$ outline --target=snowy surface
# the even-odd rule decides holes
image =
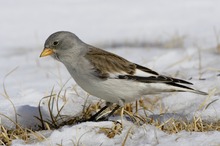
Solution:
[[[3,84],[10,99],[15,105],[18,115],[18,121],[22,126],[34,129],[39,122],[34,116],[38,116],[38,103],[45,96],[49,95],[53,87],[56,93],[69,78],[70,80],[64,88],[67,90],[67,103],[62,113],[69,115],[75,115],[81,111],[87,97],[86,93],[76,86],[74,81],[67,72],[63,65],[48,57],[40,59],[39,55],[43,48],[43,44],[46,38],[52,33],[59,30],[67,30],[76,33],[81,39],[90,44],[98,46],[107,46],[112,43],[117,42],[148,42],[151,44],[162,41],[166,41],[175,36],[179,36],[184,38],[184,47],[176,48],[142,47],[135,47],[131,48],[127,47],[113,48],[105,47],[106,50],[113,52],[126,58],[131,61],[144,65],[163,74],[189,80],[194,83],[194,87],[203,91],[209,92],[211,96],[203,96],[190,93],[177,93],[163,94],[157,95],[160,99],[157,104],[162,104],[167,114],[172,113],[183,115],[190,120],[195,115],[199,115],[205,120],[213,122],[220,119],[220,101],[218,100],[212,104],[205,110],[200,109],[200,105],[204,102],[207,104],[220,97],[220,59],[219,54],[215,48],[217,44],[217,40],[216,34],[220,34],[220,21],[219,17],[220,11],[219,7],[220,1],[216,0],[181,0],[177,2],[176,0],[160,0],[156,1],[144,0],[137,1],[117,0],[106,1],[96,0],[92,1],[84,0],[65,0],[61,1],[43,0],[34,1],[22,0],[18,1],[12,0],[8,0],[1,3],[0,8],[0,16],[1,20],[0,27],[0,37],[1,41],[0,48],[0,64],[1,68],[0,77],[1,84],[0,97],[0,113],[5,115],[12,119],[15,119],[13,107],[5,95]],[[69,145],[112,145],[121,145],[131,127],[131,131],[125,145],[165,145],[169,146],[176,145],[220,145],[220,133],[216,131],[199,133],[183,131],[177,134],[170,135],[165,133],[150,125],[135,126],[130,122],[125,120],[122,133],[111,139],[107,138],[103,133],[98,133],[98,127],[111,127],[113,122],[88,122],[70,126],[65,126],[57,130],[49,131],[45,141],[29,144],[32,145],[54,145],[58,144]],[[1,116],[0,123],[9,128],[13,128],[15,126],[5,118]],[[42,112],[44,117],[48,117],[47,102],[45,99],[42,104]],[[161,113],[159,106],[154,108],[151,114],[154,116]],[[22,140],[16,140],[12,145],[26,145]],[[89,96],[89,102],[97,102],[99,99]],[[80,97],[73,91],[74,86],[80,95]],[[154,98],[154,96],[147,96],[148,100]],[[61,106],[63,101],[59,100]]]

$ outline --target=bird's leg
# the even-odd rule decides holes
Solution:
[[[96,113],[87,120],[90,121],[96,121],[98,116],[105,110],[110,106],[112,106],[112,103],[108,102],[105,103],[107,104]]]
[[[114,114],[116,110],[117,110],[121,107],[118,105],[106,116],[98,119],[97,121],[104,121],[108,120],[108,118]]]
[[[116,110],[117,110],[121,107],[118,105],[107,115],[107,119],[108,118],[114,114]]]
[[[100,114],[110,106],[107,104],[102,108],[95,114],[88,119],[88,121],[96,121],[96,119],[99,115]]]

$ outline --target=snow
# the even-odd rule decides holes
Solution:
[[[191,132],[191,133],[183,131],[176,134],[169,135],[159,130],[152,126],[148,125],[144,125],[139,127],[135,126],[130,123],[126,123],[122,133],[123,136],[117,136],[112,139],[108,138],[102,133],[98,133],[99,130],[98,127],[108,127],[113,123],[109,122],[104,122],[94,123],[89,122],[70,127],[64,127],[60,129],[53,132],[49,138],[53,140],[48,140],[41,143],[31,144],[36,146],[41,145],[55,145],[59,144],[68,145],[84,145],[88,146],[99,145],[109,146],[116,145],[121,145],[127,133],[130,132],[129,137],[125,144],[128,145],[149,146],[153,145],[166,146],[175,145],[186,146],[184,145],[191,146],[200,145],[204,146],[208,145],[212,146],[219,144],[220,140],[218,137],[220,136],[220,132],[214,132],[216,131],[203,133]],[[25,144],[21,141],[17,140],[13,143],[18,146]],[[67,133],[69,134],[62,134]]]
[[[75,115],[82,111],[87,95],[80,87],[76,86],[74,81],[70,76],[64,66],[50,58],[39,58],[45,39],[52,33],[59,30],[65,30],[72,31],[84,41],[98,47],[102,47],[107,50],[122,56],[129,60],[148,67],[158,72],[168,75],[188,80],[194,83],[194,87],[200,90],[209,92],[210,96],[203,96],[190,93],[165,93],[158,95],[159,101],[153,110],[151,116],[156,116],[161,113],[159,105],[161,103],[165,110],[165,119],[174,113],[190,120],[196,115],[200,116],[205,120],[213,122],[220,120],[220,101],[218,100],[213,103],[204,110],[199,108],[206,100],[206,105],[220,97],[220,61],[219,54],[215,48],[218,42],[216,34],[220,35],[220,21],[219,17],[220,11],[219,7],[220,3],[218,0],[165,0],[167,1],[159,0],[155,1],[145,0],[136,1],[120,0],[109,0],[105,1],[97,0],[90,1],[86,0],[65,0],[61,1],[55,0],[42,0],[34,1],[22,0],[18,1],[12,0],[8,0],[1,3],[0,8],[0,16],[1,20],[0,27],[0,37],[1,41],[0,48],[0,64],[1,68],[0,75],[1,86],[0,93],[0,115],[4,114],[15,121],[15,113],[12,105],[5,95],[5,89],[18,114],[18,122],[24,127],[36,129],[39,122],[34,116],[39,116],[38,109],[39,101],[44,97],[50,94],[53,87],[55,92],[59,92],[60,88],[68,81],[64,88],[67,92],[66,99],[59,99],[60,106],[65,103],[65,107],[62,112],[67,115]],[[107,137],[103,133],[99,133],[99,127],[111,127],[113,123],[111,121],[105,122],[87,122],[70,126],[65,126],[59,129],[51,131],[39,131],[43,133],[47,133],[45,141],[26,144],[21,140],[14,140],[12,145],[54,145],[58,144],[69,145],[109,145],[121,145],[128,132],[130,133],[125,145],[167,145],[171,146],[176,145],[220,145],[220,134],[218,131],[204,132],[190,132],[182,131],[176,134],[167,134],[151,125],[146,125],[138,126],[124,119],[124,128],[120,134],[111,139]],[[111,44],[119,42],[125,43],[132,42],[147,42],[150,44],[156,44],[159,42],[164,42],[178,36],[186,39],[183,40],[184,46],[177,48],[167,48],[155,45],[151,46],[110,48]],[[44,99],[41,104],[43,116],[48,119],[49,115],[47,107],[48,100]],[[9,128],[14,128],[14,124],[4,117],[0,117],[0,123]],[[88,103],[94,103],[100,100],[89,95]],[[146,97],[153,100],[154,96]],[[115,118],[120,121],[120,116]],[[73,90],[74,86],[78,94]]]

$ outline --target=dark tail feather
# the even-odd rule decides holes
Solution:
[[[208,93],[202,91],[196,90],[192,88],[182,85],[175,83],[166,83],[166,84],[181,88],[183,89],[179,91],[181,91],[190,92],[202,95],[208,95]]]

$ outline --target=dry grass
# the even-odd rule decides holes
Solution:
[[[11,145],[12,141],[13,140],[17,139],[21,139],[27,143],[30,143],[32,140],[40,142],[41,141],[45,140],[46,138],[44,136],[37,132],[33,131],[30,129],[26,128],[22,128],[22,127],[18,125],[16,128],[16,129],[11,130],[7,129],[2,125],[0,125],[0,145],[4,145],[8,146]]]
[[[152,122],[151,124],[156,126],[158,129],[162,129],[161,130],[171,134],[180,132],[180,131],[184,130],[188,132],[199,132],[216,131],[220,131],[220,121],[218,121],[214,123],[207,122],[203,121],[200,117],[194,117],[193,121],[192,122],[188,122],[180,121],[173,119],[172,118],[167,121],[163,123],[161,123],[153,121]]]
[[[164,122],[159,121],[151,119],[145,114],[140,115],[139,112],[141,110],[145,111],[148,110],[152,110],[154,104],[159,102],[159,98],[157,98],[149,103],[149,100],[141,99],[139,102],[127,104],[124,109],[124,116],[126,116],[137,125],[148,124],[153,125],[159,129],[167,133],[177,133],[183,130],[190,132],[198,132],[215,131],[220,131],[220,121],[213,123],[208,122],[204,121],[199,117],[195,117],[191,122],[182,121],[174,119],[170,119]],[[58,99],[61,95],[61,91],[56,94],[55,95],[53,89],[50,94],[42,99],[39,103],[39,113],[41,113],[40,107],[42,100],[48,100],[48,110],[50,114],[50,119],[44,119],[42,114],[36,118],[41,121],[41,125],[38,125],[40,130],[45,130],[56,129],[61,127],[65,125],[71,125],[78,124],[82,120],[88,119],[92,114],[102,108],[103,103],[101,102],[95,103],[85,107],[81,113],[75,117],[71,117],[65,116],[60,114],[62,110],[65,105],[65,103],[59,107],[58,103]],[[23,128],[17,123],[13,121],[17,128],[13,130],[5,129],[7,128],[0,124],[0,144],[5,145],[10,145],[13,139],[23,139],[26,143],[30,143],[34,141],[40,141],[45,140],[45,137],[36,131],[30,130],[32,129]],[[116,135],[120,134],[122,130],[122,125],[116,121],[112,128],[100,128],[100,132],[105,133],[107,137],[112,138]],[[204,109],[215,101],[208,103],[202,103],[203,107],[199,107]],[[57,114],[53,114],[53,109],[57,109]],[[114,114],[116,115],[120,115],[120,109]],[[107,110],[106,113],[112,110],[113,107]],[[152,109],[148,109],[149,106]],[[161,109],[162,112],[165,109]],[[65,96],[65,92],[63,96],[61,97]],[[126,138],[125,140],[124,144],[126,142]]]
[[[99,133],[103,133],[109,138],[114,138],[115,135],[120,135],[122,131],[123,130],[122,125],[120,122],[116,121],[117,122],[114,122],[112,127],[110,128],[101,127],[99,131]]]
[[[179,119],[171,118],[166,121],[158,121],[158,119],[148,118],[147,114],[143,115],[138,114],[138,112],[133,109],[150,110],[146,107],[149,106],[149,105],[148,100],[144,99],[145,100],[141,99],[139,102],[127,104],[125,107],[124,116],[126,116],[130,117],[130,120],[136,125],[141,125],[146,124],[153,125],[159,129],[169,134],[177,133],[184,130],[184,131],[191,132],[201,132],[216,131],[220,131],[220,120],[213,122],[203,121],[201,117],[195,116],[193,117],[192,121],[188,121],[181,119],[183,118]],[[118,127],[119,131],[115,130],[116,124],[111,128],[101,128],[101,130],[107,137],[112,138],[121,132],[119,128]],[[218,100],[214,100],[208,103],[209,100],[205,99],[200,105],[198,110],[205,110],[212,104]],[[211,97],[213,93],[214,95],[214,91],[210,91],[210,95]],[[155,101],[150,104],[154,104],[159,100],[153,100]],[[161,109],[161,112],[167,111],[165,109]],[[120,111],[119,111],[115,114],[120,115]],[[127,138],[128,134],[125,138],[124,143],[125,143]],[[164,108],[161,106],[160,106],[160,107]],[[160,115],[163,116],[163,114]]]
[[[67,101],[66,92],[63,88],[67,82],[66,82],[56,94],[52,88],[50,95],[44,97],[40,100],[38,106],[39,116],[35,118],[41,122],[38,126],[38,131],[33,131],[32,129],[24,128],[17,123],[17,116],[16,109],[7,92],[7,91],[5,86],[3,82],[4,96],[7,100],[8,99],[14,108],[15,117],[15,121],[14,121],[5,115],[0,114],[0,118],[5,118],[14,123],[16,129],[8,129],[3,125],[0,124],[0,145],[10,145],[13,140],[18,139],[22,139],[25,143],[29,143],[42,141],[46,139],[39,131],[44,130],[50,130],[57,129],[65,125],[74,125],[86,120],[90,118],[91,116],[102,108],[104,104],[102,101],[92,104],[88,105],[87,100],[85,100],[83,111],[74,117],[72,117],[65,115],[61,115],[62,111],[65,106]],[[130,104],[125,105],[124,110],[124,116],[125,116],[136,125],[150,124],[165,132],[170,134],[179,132],[184,130],[190,132],[199,132],[216,131],[220,131],[220,121],[212,122],[203,121],[201,117],[198,116],[193,118],[193,120],[189,122],[172,118],[166,121],[159,121],[152,118],[150,119],[147,114],[155,109],[155,108],[160,109],[160,113],[167,113],[166,108],[162,105],[160,101],[161,97],[155,97],[153,98],[145,98]],[[123,127],[119,122],[114,122],[113,126],[110,128],[101,127],[99,132],[106,134],[106,137],[113,138],[117,135],[121,134]],[[199,110],[205,110],[212,104],[217,101],[217,99],[210,102],[210,97],[212,97],[216,91],[214,90],[209,92],[209,96],[202,102],[198,109]],[[49,118],[44,119],[41,108],[41,104],[45,99],[48,107]],[[108,113],[113,109],[115,105],[107,109],[102,115],[104,116]],[[129,132],[128,132],[122,144],[125,145]],[[116,111],[115,115],[120,116],[120,109]],[[80,96],[74,88],[73,89],[76,93],[76,95]],[[62,105],[61,106],[59,100],[63,100]]]
[[[3,82],[4,96],[7,100],[8,99],[14,108],[15,116],[15,121],[12,120],[5,115],[0,114],[0,117],[6,118],[10,121],[13,122],[16,128],[14,129],[8,129],[3,125],[0,124],[0,145],[10,145],[13,140],[18,139],[22,139],[24,142],[29,143],[42,141],[46,139],[39,131],[44,130],[50,130],[57,129],[65,125],[74,125],[79,123],[88,119],[95,113],[101,109],[104,104],[102,101],[92,104],[88,105],[87,100],[85,100],[84,107],[81,113],[74,117],[67,116],[61,114],[64,107],[67,101],[66,93],[63,88],[67,82],[66,82],[56,94],[54,91],[54,89],[52,89],[50,94],[42,98],[39,102],[38,108],[39,112],[39,117],[35,118],[40,121],[40,125],[38,125],[38,131],[33,131],[32,129],[24,128],[17,123],[17,116],[16,109],[7,92],[7,91],[5,86]],[[215,122],[211,122],[203,121],[201,117],[195,117],[191,122],[183,121],[172,118],[164,122],[158,121],[159,120],[150,119],[147,115],[148,111],[152,111],[156,108],[160,108],[160,113],[167,113],[166,109],[160,102],[161,97],[155,97],[153,98],[145,98],[130,104],[125,105],[124,110],[124,116],[125,116],[136,125],[150,124],[165,132],[170,134],[179,132],[184,130],[190,132],[199,132],[216,131],[220,131],[220,121]],[[122,124],[115,122],[111,128],[102,127],[99,132],[105,133],[107,137],[112,138],[120,134],[123,129]],[[210,102],[210,97],[214,95],[216,89],[213,89],[199,107],[198,110],[205,110],[212,104],[217,101],[217,99]],[[41,108],[41,104],[43,100],[46,100],[47,105],[50,118],[44,119]],[[104,116],[112,110],[115,105],[112,107],[107,109],[103,115]],[[120,116],[121,111],[119,109],[114,115]],[[129,132],[128,133],[123,141],[123,145],[125,145]],[[58,105],[60,104],[59,100],[62,99],[62,105]],[[76,93],[79,97],[79,94],[73,89]]]

